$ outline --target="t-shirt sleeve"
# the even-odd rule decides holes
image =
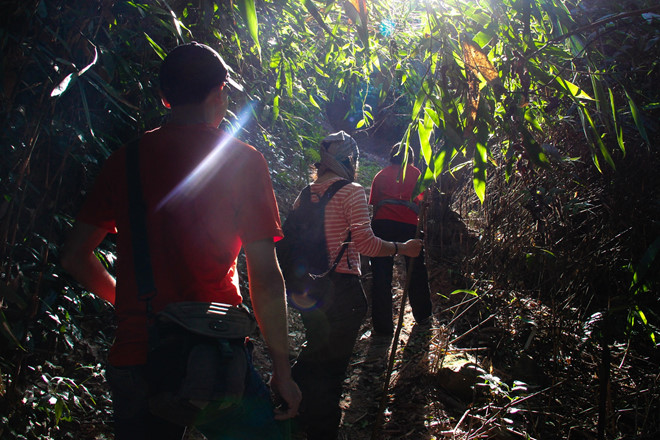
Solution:
[[[371,185],[368,203],[370,205],[375,205],[380,199],[380,186],[379,188],[381,177],[382,169],[374,178]]]
[[[249,243],[265,239],[272,239],[278,242],[283,236],[278,209],[267,164],[263,155],[255,150],[253,159],[248,171],[241,177],[245,179],[240,186],[243,196],[238,211],[236,220],[239,230],[240,239],[244,243]]]
[[[357,250],[360,254],[368,256],[376,256],[380,251],[383,241],[379,238],[375,236],[371,227],[371,223],[367,206],[366,196],[363,187],[356,185],[350,187],[350,193],[345,200],[344,207],[344,214],[349,220],[350,227],[352,234],[352,240],[355,244]]]
[[[118,166],[120,162],[120,157],[126,157],[118,152],[111,156],[104,164],[84,202],[75,220],[101,228],[111,233],[117,233],[115,204],[117,191],[116,182],[119,173]]]

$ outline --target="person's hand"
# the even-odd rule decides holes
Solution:
[[[420,253],[422,248],[423,242],[421,239],[411,239],[399,245],[399,254],[401,254],[410,257],[417,257]]]
[[[302,394],[299,388],[292,378],[281,380],[279,380],[274,374],[270,382],[271,387],[279,399],[283,400],[283,404],[279,406],[275,409],[275,414],[274,418],[277,420],[284,420],[292,418],[296,416],[302,399]]]

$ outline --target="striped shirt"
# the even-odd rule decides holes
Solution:
[[[338,254],[350,228],[352,234],[350,243],[336,268],[335,272],[360,275],[360,254],[368,256],[375,256],[380,252],[383,240],[375,236],[371,228],[370,219],[365,191],[360,184],[354,182],[343,187],[335,194],[326,207],[325,214],[325,225],[326,241],[329,258],[329,265],[333,262]],[[335,182],[342,177],[336,177],[320,183],[311,183],[312,201],[315,202]],[[298,199],[293,205],[298,206]]]

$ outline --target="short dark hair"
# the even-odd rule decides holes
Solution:
[[[393,146],[390,152],[390,163],[394,165],[401,165],[403,162],[405,151],[401,149],[401,143],[399,142]],[[407,164],[413,164],[415,160],[414,151],[412,147],[408,146],[408,157]]]
[[[213,88],[225,83],[228,77],[228,70],[221,56],[209,46],[195,42],[179,45],[168,54],[161,65],[159,78],[161,91],[165,99],[173,106],[202,103]]]

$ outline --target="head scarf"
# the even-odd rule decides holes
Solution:
[[[351,181],[355,180],[355,173],[359,154],[359,150],[356,141],[349,135],[343,131],[331,134],[326,137],[321,141],[320,150],[320,164],[342,177]]]

